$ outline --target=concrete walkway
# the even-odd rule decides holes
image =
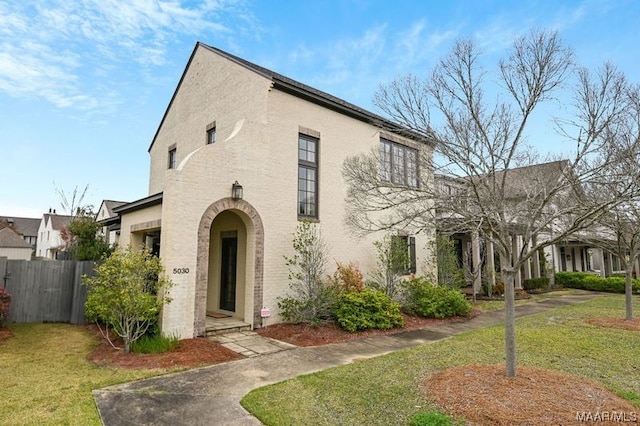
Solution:
[[[302,375],[403,349],[444,339],[467,331],[502,323],[504,316],[503,311],[482,314],[464,321],[454,322],[418,330],[402,332],[393,335],[369,338],[342,343],[306,348],[296,348],[211,366],[115,386],[94,391],[94,395],[103,423],[108,426],[123,425],[261,425],[259,421],[242,408],[239,402],[243,396],[253,389]],[[555,297],[546,301],[516,306],[516,316],[521,317],[547,311],[561,306],[579,303],[596,298],[598,294]]]

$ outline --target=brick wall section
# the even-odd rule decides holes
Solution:
[[[264,228],[260,216],[253,206],[243,200],[236,200],[229,198],[224,198],[210,205],[203,215],[198,228],[198,241],[195,301],[195,335],[199,336],[204,335],[205,329],[206,308],[209,271],[209,257],[211,225],[218,214],[227,210],[244,213],[251,220],[254,250],[252,254],[255,264],[253,270],[253,324],[260,324],[260,312],[263,300]]]
[[[297,209],[298,135],[301,131],[319,136],[319,222],[328,250],[329,263],[327,273],[333,273],[336,261],[347,263],[353,261],[367,274],[376,268],[376,254],[372,241],[382,238],[381,233],[360,238],[351,234],[344,222],[346,187],[342,174],[342,164],[346,157],[377,150],[381,133],[378,128],[272,88],[270,80],[226,59],[207,49],[198,49],[195,54],[150,151],[150,194],[163,191],[161,249],[160,254],[166,271],[189,269],[190,273],[169,275],[175,285],[169,293],[173,300],[163,311],[162,330],[187,338],[201,334],[204,327],[209,270],[210,232],[213,221],[223,211],[232,211],[242,219],[246,227],[247,251],[244,290],[243,320],[255,327],[260,327],[260,309],[267,306],[273,312],[268,324],[279,322],[277,299],[288,294],[288,270],[282,255],[293,256],[292,237],[298,223]],[[433,230],[423,230],[415,236],[419,271],[423,273],[430,269],[428,244],[433,238]],[[123,219],[121,242],[129,241],[130,224],[159,219],[161,215],[137,213],[135,220]],[[167,148],[176,143],[178,167],[167,171]],[[244,186],[244,202],[230,199],[232,182],[237,181]],[[205,145],[207,125],[216,121],[217,139],[213,145]]]

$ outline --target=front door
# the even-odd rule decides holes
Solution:
[[[228,311],[235,312],[236,296],[236,277],[237,255],[237,248],[238,244],[237,235],[233,236],[222,236],[221,260],[220,298],[220,309]]]

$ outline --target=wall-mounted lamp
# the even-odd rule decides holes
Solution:
[[[237,180],[232,184],[232,198],[235,200],[241,200],[243,197],[243,187],[239,184]]]

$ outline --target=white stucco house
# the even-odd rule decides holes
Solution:
[[[38,234],[36,250],[36,257],[47,259],[57,259],[58,253],[64,249],[64,242],[61,236],[61,231],[71,223],[73,216],[63,215],[58,215],[54,210],[50,210],[50,212],[43,215],[38,230]]]
[[[123,201],[107,200],[103,200],[95,216],[95,220],[102,223],[104,226],[100,229],[99,233],[111,247],[117,245],[119,241],[120,230],[119,226],[118,215],[114,213],[113,209],[128,203]]]
[[[372,243],[383,235],[359,239],[350,233],[344,222],[346,187],[342,174],[343,160],[349,156],[388,148],[390,153],[380,166],[393,171],[394,183],[415,185],[418,154],[432,155],[433,145],[418,136],[405,137],[383,130],[389,122],[350,103],[205,44],[197,43],[149,147],[150,165],[148,197],[113,208],[120,229],[119,246],[147,246],[159,253],[167,274],[174,284],[170,291],[171,303],[165,307],[161,317],[163,331],[185,337],[205,335],[208,314],[217,313],[229,315],[253,328],[262,327],[261,309],[270,309],[269,325],[280,321],[276,301],[288,291],[288,269],[282,256],[293,254],[292,236],[300,220],[308,220],[319,224],[332,261],[353,262],[366,274],[376,267],[376,252]],[[402,235],[411,243],[418,275],[428,269],[429,245],[436,230],[411,234],[404,230]],[[335,263],[329,265],[329,274],[335,270]]]

